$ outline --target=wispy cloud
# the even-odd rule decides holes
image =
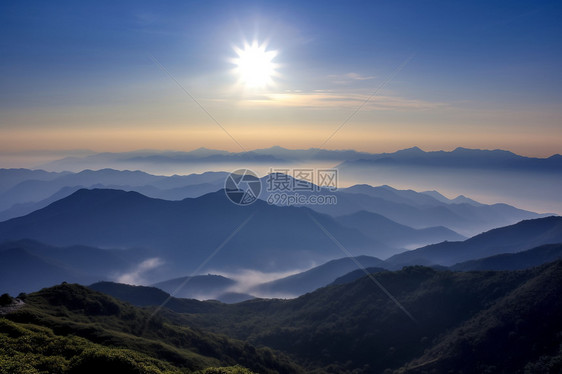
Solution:
[[[158,267],[165,263],[159,258],[150,258],[143,261],[132,271],[128,273],[123,274],[117,277],[116,282],[135,285],[143,284],[146,283],[144,279],[145,273]]]
[[[362,75],[354,72],[349,72],[349,73],[338,75],[329,75],[328,78],[333,82],[331,83],[340,84],[347,84],[358,81],[362,81],[371,80],[375,78],[375,76],[366,75]]]
[[[246,269],[231,273],[219,272],[226,277],[234,280],[237,282],[233,286],[229,287],[228,292],[245,293],[252,294],[253,296],[271,298],[271,297],[286,298],[291,298],[296,297],[296,295],[272,293],[268,292],[259,292],[256,288],[258,285],[299,273],[307,269],[298,269],[286,272],[276,272],[266,273],[255,270]]]
[[[244,106],[285,107],[299,107],[323,109],[328,108],[354,108],[366,101],[368,94],[354,93],[347,94],[332,92],[307,92],[289,91],[282,93],[275,93],[262,95],[262,97],[245,100],[239,103]],[[376,96],[365,105],[363,110],[423,110],[440,108],[448,105],[440,102],[433,102],[417,99],[409,99],[396,96]]]

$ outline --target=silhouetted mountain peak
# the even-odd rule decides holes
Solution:
[[[395,154],[400,155],[421,155],[427,153],[424,151],[416,146],[413,147],[400,150],[394,153]],[[393,154],[389,154],[389,155],[393,155]]]
[[[383,185],[379,186],[378,188],[392,191],[397,191],[396,189],[388,185]],[[374,187],[376,188],[378,187],[376,187]]]

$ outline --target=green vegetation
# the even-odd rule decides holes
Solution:
[[[561,354],[562,340],[562,298],[560,297],[562,289],[562,263],[560,261],[532,272],[535,276],[500,299],[488,308],[482,310],[443,337],[420,357],[401,369],[400,373],[427,373],[452,371],[462,373],[515,373],[519,372],[532,373],[559,373],[562,366]]]
[[[441,271],[419,266],[408,267],[396,272],[387,271],[374,274],[375,279],[364,277],[350,283],[332,285],[293,300],[253,300],[233,305],[173,299],[162,309],[136,307],[79,285],[64,284],[24,296],[26,306],[0,318],[0,373],[187,373],[210,374],[283,373],[388,373],[404,374],[457,373],[560,373],[562,366],[562,260],[529,270],[461,272]],[[133,298],[144,302],[143,291],[159,303],[162,296],[149,288],[137,288]],[[106,290],[122,296],[129,285],[107,284]],[[376,283],[385,287],[413,317],[412,320]]]
[[[401,271],[377,273],[373,276],[390,291],[415,318],[415,323],[367,277],[348,284],[329,286],[294,300],[257,300],[226,306],[202,313],[183,313],[180,317],[184,323],[222,333],[258,345],[264,345],[287,353],[310,372],[359,373],[380,373],[408,369],[415,373],[424,373],[429,361],[438,369],[427,373],[455,372],[478,373],[485,369],[491,372],[521,372],[530,362],[555,367],[559,348],[562,343],[562,320],[553,317],[562,315],[562,304],[558,300],[562,290],[562,261],[526,271],[506,272],[460,272],[438,271],[418,266],[405,268]],[[492,368],[494,362],[511,369],[506,371]],[[420,369],[409,369],[421,364]],[[474,332],[467,337],[467,330]]]
[[[154,359],[147,355],[129,349],[109,348],[91,342],[86,339],[74,335],[64,336],[56,335],[52,329],[37,325],[16,323],[5,319],[0,319],[0,373],[4,374],[27,373],[97,373],[104,372],[137,373],[155,374],[166,373],[180,373],[179,369],[161,360]]]
[[[23,308],[0,319],[0,338],[2,343],[0,353],[1,366],[6,373],[99,373],[104,371],[124,373],[190,373],[206,369],[239,364],[259,373],[288,373],[299,372],[299,368],[267,348],[256,348],[246,343],[183,326],[175,325],[158,316],[151,316],[150,311],[138,308],[78,285],[63,284],[26,296],[26,304]],[[246,373],[241,366],[214,370],[227,373]]]

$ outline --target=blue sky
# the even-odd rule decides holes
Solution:
[[[302,1],[287,2],[237,1],[106,1],[86,2],[2,1],[0,11],[0,147],[6,152],[83,149],[106,150],[161,149],[190,150],[201,146],[239,151],[239,146],[210,119],[151,58],[157,59],[246,150],[278,145],[290,148],[352,148],[371,152],[390,151],[416,145],[427,150],[467,147],[509,149],[522,154],[544,156],[562,152],[562,73],[562,3],[543,1],[502,1],[464,2],[442,1]],[[237,56],[233,48],[255,40],[267,44],[267,50],[277,51],[274,83],[258,89],[240,86],[231,60]],[[327,143],[322,143],[362,104],[361,110]],[[379,86],[384,86],[365,103]]]

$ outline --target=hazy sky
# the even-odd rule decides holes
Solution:
[[[525,155],[544,156],[562,152],[562,1],[167,1],[5,1],[0,2],[0,149],[5,153],[82,149],[109,151],[144,149],[190,150],[201,146],[236,151],[280,145],[289,148],[355,149],[372,152],[391,151],[416,145],[425,150],[453,149],[459,146],[490,149],[503,148]],[[272,73],[262,85],[249,87],[236,60],[243,57],[244,44],[261,46]],[[211,116],[239,143],[226,134]]]

